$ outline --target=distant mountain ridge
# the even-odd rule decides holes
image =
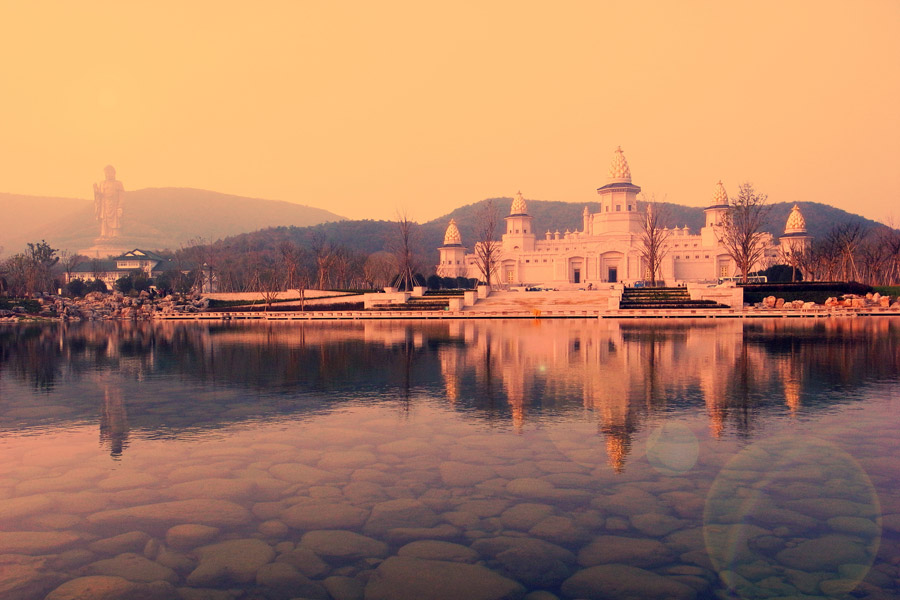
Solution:
[[[122,234],[117,243],[123,246],[144,248],[153,250],[176,249],[193,240],[200,239],[209,242],[246,232],[284,225],[304,227],[346,218],[326,210],[289,202],[245,197],[199,189],[162,187],[126,191],[123,202]],[[54,247],[74,252],[91,246],[99,233],[99,226],[94,219],[93,200],[38,197],[0,193],[0,201],[4,207],[0,240],[4,256],[22,251],[27,242],[45,239]]]
[[[309,247],[314,237],[321,237],[333,243],[368,254],[386,249],[397,234],[397,224],[391,221],[347,220],[303,228],[293,227],[280,227],[239,235],[224,240],[216,245],[235,248],[262,248],[287,240]],[[437,249],[443,242],[443,237],[450,220],[455,218],[462,237],[462,242],[471,252],[474,245],[477,215],[490,198],[455,209],[444,216],[420,224],[417,230],[420,259],[425,265],[435,264],[438,259]],[[586,205],[591,212],[599,212],[599,203],[573,203],[557,201],[526,200],[529,214],[534,218],[534,229],[540,240],[547,230],[561,232],[579,230],[583,227],[583,210]],[[859,223],[865,227],[884,227],[879,223],[831,206],[814,202],[798,202],[806,221],[808,232],[815,238],[823,238],[836,223]],[[668,212],[670,227],[688,227],[692,233],[698,233],[705,223],[704,209],[669,203],[660,203]],[[765,229],[777,238],[783,234],[785,224],[794,203],[772,203]],[[505,230],[502,217],[509,215],[512,198],[492,198],[501,216],[497,231],[498,237]]]

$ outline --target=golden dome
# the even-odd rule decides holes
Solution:
[[[456,224],[455,219],[451,219],[451,220],[445,233],[444,242],[444,246],[457,245],[461,245],[461,236]]]
[[[721,180],[719,180],[716,186],[713,199],[712,206],[728,206],[728,198],[727,193],[723,184]]]
[[[609,173],[610,183],[631,183],[631,175],[629,166],[619,145],[616,150],[611,164]]]
[[[806,234],[806,225],[805,220],[801,212],[798,204],[795,204],[792,209],[790,214],[787,220],[784,233],[787,234]]]
[[[511,206],[510,215],[523,215],[527,214],[527,207],[523,197],[521,191],[519,191],[513,201]]]

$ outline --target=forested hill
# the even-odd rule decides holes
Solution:
[[[322,224],[311,227],[276,227],[236,236],[219,242],[216,246],[247,250],[261,250],[273,247],[282,241],[289,240],[309,248],[315,238],[366,254],[387,249],[397,236],[397,224],[391,221],[347,220]],[[437,261],[437,249],[443,242],[444,233],[451,218],[456,220],[465,246],[471,250],[476,239],[475,232],[478,212],[488,200],[461,207],[442,217],[420,224],[417,230],[417,249],[426,265]],[[534,228],[540,239],[549,228],[550,232],[582,229],[582,216],[585,205],[555,201],[527,200],[529,214],[534,217]],[[812,202],[799,202],[800,208],[806,220],[809,233],[815,238],[823,238],[835,224],[859,223],[866,227],[880,226],[876,222],[828,205]],[[669,226],[687,227],[697,234],[705,222],[704,209],[668,203],[660,203],[668,213]],[[772,203],[766,230],[778,238],[781,234],[793,203]],[[509,214],[512,198],[494,198],[494,202],[502,217]],[[599,203],[586,203],[591,212],[599,212]],[[498,227],[498,236],[505,229],[502,220]]]

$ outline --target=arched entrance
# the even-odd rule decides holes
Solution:
[[[600,276],[602,281],[611,283],[615,283],[623,279],[626,275],[625,270],[624,253],[612,251],[603,253],[600,257]]]
[[[568,281],[571,283],[578,284],[582,283],[586,279],[585,264],[584,257],[572,257],[568,259]]]

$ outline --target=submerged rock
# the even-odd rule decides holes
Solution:
[[[175,584],[179,579],[172,569],[134,553],[124,553],[112,558],[98,561],[85,567],[84,573],[90,575],[97,575],[118,576],[136,582],[150,583],[156,581],[167,581]]]
[[[48,554],[62,550],[73,545],[81,539],[79,535],[69,532],[54,532],[24,531],[4,532],[0,531],[0,554],[20,554],[31,555]]]
[[[419,501],[411,499],[398,499],[384,502],[375,505],[363,529],[366,534],[373,535],[383,535],[392,529],[401,528],[428,528],[436,526],[440,520],[439,516],[431,509]]]
[[[339,503],[323,503],[319,501],[314,504],[297,504],[284,510],[280,516],[281,520],[290,527],[302,530],[337,529],[358,529],[364,524],[369,516],[369,511],[349,504]]]
[[[400,556],[432,560],[475,563],[479,558],[479,554],[471,548],[458,544],[435,540],[421,540],[412,542],[400,548],[397,553]]]
[[[522,531],[526,531],[532,528],[538,523],[555,512],[555,509],[551,506],[546,504],[532,503],[521,503],[513,506],[504,511],[500,517],[503,526],[510,529],[516,529]]]
[[[583,566],[591,566],[608,563],[620,563],[643,567],[652,567],[670,563],[673,559],[673,554],[660,542],[653,539],[603,535],[596,538],[578,553],[578,563]]]
[[[225,500],[211,500],[194,499],[188,500],[165,502],[104,511],[90,515],[87,520],[94,525],[115,527],[132,526],[136,524],[159,525],[189,524],[193,523],[211,526],[230,527],[247,523],[251,518],[249,511],[238,504]]]
[[[274,591],[285,598],[301,597],[305,599],[328,600],[328,594],[321,584],[310,579],[288,564],[276,562],[264,565],[257,570],[256,581],[257,585]]]
[[[218,535],[220,530],[218,528],[205,525],[195,524],[185,524],[172,527],[167,531],[165,536],[166,544],[177,550],[188,550],[211,541]]]
[[[47,559],[35,557],[16,555],[2,555],[0,559],[0,598],[35,598],[42,597],[50,590],[56,587],[61,580],[61,576],[47,569],[46,565]]]
[[[588,600],[692,600],[697,597],[694,589],[680,582],[644,569],[622,564],[610,564],[591,567],[578,572],[564,582],[561,587],[562,594],[569,598],[576,598]]]
[[[277,557],[276,562],[283,562],[289,564],[308,577],[315,578],[320,577],[329,571],[329,566],[316,554],[312,550],[300,547],[286,552]]]
[[[300,543],[301,547],[307,548],[327,560],[353,561],[364,558],[378,558],[386,556],[389,550],[385,543],[350,531],[342,530],[321,530],[308,532],[302,536]]]
[[[482,566],[455,562],[434,561],[405,557],[391,557],[385,561],[374,571],[365,588],[365,600],[421,600],[425,598],[432,600],[518,600],[524,596],[525,588],[520,584],[504,577]]]
[[[46,600],[170,600],[178,595],[172,584],[164,582],[157,582],[150,584],[135,583],[121,577],[109,576],[88,576],[74,579],[62,584],[47,595]]]
[[[524,546],[512,547],[497,554],[495,559],[504,574],[531,587],[540,588],[550,588],[558,586],[561,582],[571,575],[571,569],[569,565],[558,557],[551,556],[534,546],[522,545]]]
[[[198,548],[196,552],[200,559],[200,563],[187,577],[187,584],[199,586],[214,586],[230,583],[249,583],[256,579],[257,570],[275,558],[275,551],[263,541],[254,539],[236,539]]]
[[[133,531],[108,538],[97,540],[88,545],[88,549],[101,554],[120,554],[126,552],[137,552],[141,551],[150,539],[149,535],[141,531]]]
[[[819,538],[807,540],[791,548],[787,548],[781,551],[776,555],[776,559],[785,566],[798,570],[807,572],[836,570],[839,566],[847,564],[868,564],[872,557],[868,553],[865,548],[856,538],[840,535],[827,535]]]

